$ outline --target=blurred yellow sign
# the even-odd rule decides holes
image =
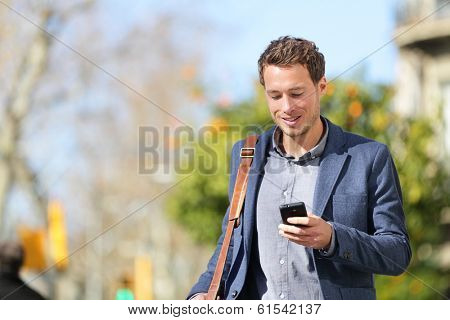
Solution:
[[[67,235],[64,218],[64,214],[62,206],[60,202],[56,201],[50,201],[48,207],[48,234],[50,255],[52,259],[56,264],[56,268],[61,271],[67,268],[68,264],[68,256]]]
[[[149,256],[140,256],[135,258],[134,269],[134,286],[135,298],[138,300],[153,300],[153,290],[152,265],[151,260]]]
[[[31,269],[39,271],[46,269],[45,246],[45,229],[33,229],[23,226],[18,229],[20,239],[24,248],[25,256],[23,268],[27,269]]]

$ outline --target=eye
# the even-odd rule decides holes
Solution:
[[[271,96],[272,100],[278,100],[282,97],[278,95],[276,96]]]
[[[304,94],[302,93],[292,93],[291,96],[297,98],[302,96]]]

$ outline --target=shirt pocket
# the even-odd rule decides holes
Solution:
[[[351,227],[355,228],[362,231],[367,232],[368,210],[368,204],[367,195],[363,194],[334,194],[332,200],[333,220],[338,223]]]

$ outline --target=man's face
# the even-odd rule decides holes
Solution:
[[[282,66],[268,65],[264,70],[265,93],[271,115],[274,121],[281,129],[285,135],[294,138],[306,135],[312,127],[320,125],[320,98],[326,91],[326,80],[324,76],[319,80],[318,84],[314,84],[306,67],[297,64],[292,66]]]

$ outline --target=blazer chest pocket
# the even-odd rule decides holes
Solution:
[[[362,231],[367,232],[368,210],[367,199],[367,195],[355,194],[337,194],[333,195],[332,202],[333,220],[344,225],[355,228]]]

